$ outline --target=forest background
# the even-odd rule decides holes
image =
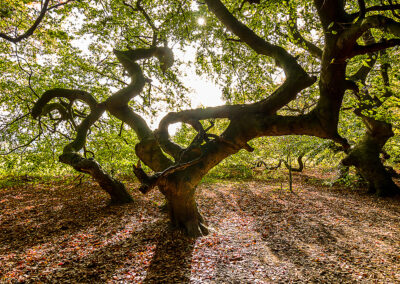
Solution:
[[[67,279],[77,283],[146,282],[204,283],[208,281],[253,283],[290,282],[400,282],[398,164],[400,160],[399,87],[400,4],[392,0],[351,1],[307,0],[273,1],[269,0],[195,1],[154,0],[1,0],[0,5],[0,211],[0,282],[63,282]]]

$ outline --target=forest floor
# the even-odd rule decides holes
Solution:
[[[107,207],[107,197],[93,182],[86,180],[80,185],[71,179],[43,180],[28,181],[0,188],[0,283],[351,283],[400,283],[400,199],[377,198],[366,194],[362,189],[323,186],[321,173],[309,170],[294,176],[294,194],[282,188],[279,180],[222,181],[214,183],[202,183],[198,189],[198,204],[211,229],[208,236],[196,239],[189,239],[180,232],[170,229],[167,216],[158,209],[157,205],[162,203],[162,195],[155,190],[145,196],[135,190],[138,184],[127,182],[135,199],[133,203],[117,207]]]

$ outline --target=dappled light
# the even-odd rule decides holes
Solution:
[[[191,0],[186,1],[168,0],[0,0],[0,283],[371,283],[400,283],[400,59],[400,5],[396,1],[368,0],[349,1]]]
[[[172,230],[166,214],[161,212],[157,206],[162,203],[162,195],[155,191],[145,196],[136,191],[131,192],[135,202],[118,207],[107,205],[105,196],[99,188],[90,181],[85,181],[80,185],[75,181],[56,180],[52,181],[39,180],[20,186],[0,189],[1,227],[0,237],[1,283],[30,281],[41,282],[60,282],[68,278],[71,282],[146,283],[204,283],[208,281],[225,282],[286,282],[290,281],[311,282],[400,281],[400,269],[399,232],[400,228],[399,199],[377,199],[368,195],[362,190],[354,193],[343,187],[327,187],[318,182],[316,174],[309,171],[294,176],[294,194],[282,189],[279,180],[266,183],[258,180],[240,182],[230,181],[200,184],[198,191],[198,201],[201,212],[207,217],[210,232],[208,236],[196,239],[187,238],[182,231]],[[136,184],[128,182],[129,188],[136,188]],[[306,183],[311,177],[315,178],[314,183]]]

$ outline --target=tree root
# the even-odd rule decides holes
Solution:
[[[184,224],[184,227],[188,236],[192,238],[195,238],[205,236],[209,234],[209,230],[205,224],[200,221],[196,220],[190,220]]]

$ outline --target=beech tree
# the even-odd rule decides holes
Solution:
[[[95,159],[83,155],[90,131],[105,117],[119,120],[133,130],[139,141],[133,148],[140,163],[133,166],[133,172],[141,183],[140,189],[144,194],[156,186],[166,198],[170,217],[173,224],[184,228],[190,236],[200,236],[208,233],[206,222],[197,208],[195,197],[196,187],[209,170],[226,158],[241,150],[254,151],[248,141],[262,136],[306,135],[329,139],[338,144],[347,155],[342,164],[356,167],[368,182],[371,191],[383,196],[400,192],[380,159],[385,143],[393,134],[391,122],[381,113],[393,106],[386,102],[396,96],[391,84],[395,78],[389,67],[397,58],[396,47],[400,42],[399,3],[375,1],[316,0],[312,1],[233,1],[205,0],[201,2],[183,1],[128,1],[105,0],[72,2],[55,10],[65,18],[76,9],[83,18],[82,23],[71,22],[66,26],[83,25],[78,34],[89,34],[97,64],[91,64],[91,72],[114,81],[103,88],[85,87],[85,83],[91,85],[99,77],[83,78],[86,74],[74,69],[78,61],[72,61],[71,46],[64,47],[64,55],[60,55],[65,76],[81,78],[75,85],[72,79],[67,84],[73,88],[59,87],[52,76],[52,86],[40,94],[30,111],[33,118],[43,121],[47,116],[58,122],[70,122],[65,128],[76,134],[64,148],[59,161],[93,177],[110,196],[113,204],[133,201],[124,185],[105,171]],[[222,106],[172,111],[165,115],[155,130],[150,129],[135,99],[140,97],[144,106],[152,107],[152,79],[162,83],[172,82],[179,92],[184,89],[176,75],[175,62],[179,61],[169,44],[177,44],[183,48],[190,46],[197,50],[197,65],[200,72],[214,74],[216,81],[224,86],[224,94],[227,104]],[[344,103],[349,104],[354,113],[361,118],[366,127],[365,136],[353,146],[338,132],[339,116]],[[187,147],[175,143],[167,131],[170,125],[178,122],[189,125],[198,133]],[[25,40],[42,26],[36,20],[27,32],[15,37],[5,33],[1,34],[8,43]],[[55,27],[49,22],[42,28],[58,40],[70,42],[70,30],[51,30]],[[118,64],[109,64],[106,70],[99,63],[103,52],[111,57],[110,46]],[[212,133],[213,120],[228,119],[229,125],[220,133]],[[175,92],[167,92],[168,101],[181,100]],[[197,24],[198,17],[204,17],[206,23],[204,27]],[[140,166],[144,164],[154,172],[150,174]],[[306,102],[294,109],[293,104],[302,100]],[[32,40],[40,42],[40,38],[32,36]],[[44,1],[45,11],[50,1]],[[39,20],[46,17],[40,13]],[[152,58],[158,61],[158,68]],[[103,85],[100,79],[96,84]]]

